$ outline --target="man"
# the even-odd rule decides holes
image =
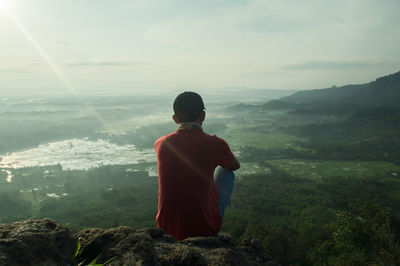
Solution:
[[[177,131],[160,138],[154,143],[158,162],[159,188],[158,211],[156,219],[157,225],[178,240],[196,236],[214,236],[218,233],[221,226],[225,208],[229,203],[233,185],[234,175],[232,171],[236,170],[241,166],[224,140],[215,136],[211,136],[203,132],[202,125],[205,118],[205,108],[202,98],[195,92],[183,92],[176,97],[173,106],[174,112],[173,119],[179,126]]]

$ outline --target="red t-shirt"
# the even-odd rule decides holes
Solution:
[[[225,168],[232,164],[235,158],[226,142],[222,139],[215,136],[211,136],[200,130],[194,129],[189,130],[178,131],[162,137],[155,142],[155,147],[158,163],[159,185],[158,213],[156,219],[157,226],[161,228],[178,240],[194,236],[214,236],[219,232],[222,222],[218,206],[219,196],[214,181],[213,175],[215,168],[219,165]]]

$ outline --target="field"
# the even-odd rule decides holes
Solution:
[[[378,176],[394,176],[392,177],[400,176],[400,166],[391,162],[375,161],[370,162],[368,161],[314,161],[308,160],[287,159],[283,160],[267,160],[266,162],[287,172],[294,176],[316,180],[323,178],[339,177],[358,178]]]
[[[227,208],[222,230],[231,234],[235,240],[258,238],[265,249],[283,265],[309,265],[328,257],[335,258],[344,252],[340,247],[348,244],[363,248],[362,256],[371,260],[378,256],[364,247],[376,242],[376,236],[390,240],[400,227],[400,144],[397,137],[386,138],[399,135],[400,125],[382,123],[379,119],[360,122],[349,117],[298,115],[281,111],[267,113],[252,106],[243,105],[238,111],[231,103],[207,105],[207,118],[203,129],[226,140],[242,165],[237,172],[231,205]],[[161,98],[155,102],[148,99],[122,98],[117,97],[109,99],[87,99],[95,112],[102,115],[101,123],[89,112],[75,108],[76,104],[72,99],[43,99],[34,103],[28,102],[19,103],[9,102],[0,107],[0,174],[0,223],[35,217],[51,217],[75,230],[90,227],[111,227],[125,225],[137,228],[155,225],[158,189],[157,168],[153,145],[157,138],[175,130],[177,126],[171,119],[171,111]],[[351,238],[339,230],[347,225],[354,231],[368,231],[371,238],[360,242],[358,238]],[[380,245],[384,254],[396,254],[384,240]],[[343,239],[337,239],[342,233]]]
[[[234,132],[227,136],[227,140],[231,142],[233,148],[244,146],[251,146],[268,150],[269,149],[278,149],[291,148],[299,150],[303,150],[297,143],[305,140],[291,135],[275,133],[266,134],[251,132],[250,133],[251,129],[246,132]]]

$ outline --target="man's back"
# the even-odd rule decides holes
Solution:
[[[177,239],[182,239],[193,236],[212,236],[217,234],[221,226],[222,221],[218,205],[219,199],[213,176],[216,166],[228,167],[235,158],[225,141],[215,136],[211,136],[205,133],[200,129],[189,129],[187,130],[180,130],[160,138],[156,141],[155,146],[158,161],[159,177],[159,199],[157,219],[157,226],[163,229]]]

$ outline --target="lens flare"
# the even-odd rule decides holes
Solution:
[[[83,107],[101,123],[105,128],[106,124],[105,121],[99,113],[93,109],[80,99],[77,92],[75,88],[69,80],[49,56],[42,48],[32,35],[10,9],[5,6],[5,0],[0,0],[3,5],[3,9],[5,10],[9,17],[23,34],[28,41],[33,47],[36,51],[41,57],[42,59],[49,67],[58,78],[71,95],[73,95],[80,104]]]

